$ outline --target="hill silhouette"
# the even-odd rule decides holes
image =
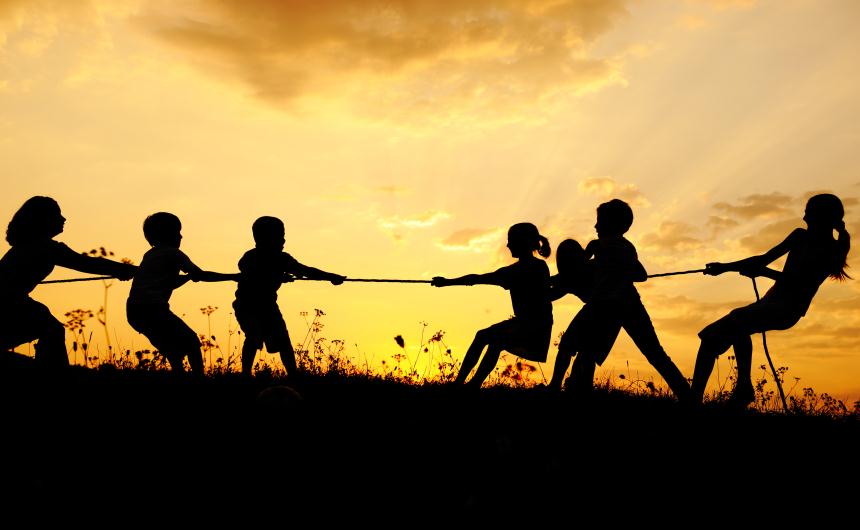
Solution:
[[[857,417],[797,416],[732,411],[718,406],[689,410],[670,399],[638,397],[618,392],[598,392],[587,402],[536,390],[495,387],[474,393],[439,385],[415,386],[365,377],[309,376],[293,384],[271,377],[244,378],[236,373],[200,378],[160,371],[72,368],[63,373],[45,374],[28,358],[7,353],[0,370],[5,461],[4,488],[43,499],[97,497],[100,502],[120,510],[167,509],[166,498],[199,507],[276,502],[277,510],[293,517],[348,517],[384,520],[409,514],[446,519],[455,514],[480,520],[511,514],[607,514],[636,509],[664,511],[697,506],[712,510],[716,498],[749,506],[778,499],[783,507],[794,497],[810,508],[818,501],[839,506],[839,479],[857,480],[859,428]]]

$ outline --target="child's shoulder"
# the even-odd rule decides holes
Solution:
[[[521,259],[509,266],[514,270],[521,270],[531,272],[538,272],[542,274],[545,273],[549,276],[549,268],[545,260],[532,256]]]
[[[163,260],[174,259],[188,259],[188,256],[183,251],[176,247],[168,246],[153,246],[144,254],[143,258],[152,260],[153,259]]]

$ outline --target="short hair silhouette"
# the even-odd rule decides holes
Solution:
[[[34,196],[27,200],[13,216],[7,227],[6,240],[12,246],[18,245],[40,239],[49,239],[59,234],[62,229],[58,220],[61,216],[61,211],[57,202],[52,198],[44,196]]]
[[[545,258],[550,256],[551,252],[551,248],[549,242],[546,237],[542,236],[535,225],[531,223],[524,222],[512,225],[509,229],[508,234],[509,243],[529,251],[537,251],[539,255]]]
[[[572,239],[566,239],[558,245],[556,253],[556,262],[559,273],[564,272],[573,272],[585,265],[586,260],[585,255],[585,251],[580,243]]]
[[[284,223],[278,218],[271,216],[262,216],[255,221],[252,226],[252,231],[254,239],[257,244],[264,244],[270,241],[275,237],[279,237],[284,235],[285,229]]]
[[[609,201],[601,204],[597,209],[597,215],[600,222],[603,227],[608,230],[619,235],[626,233],[632,225],[633,221],[633,212],[628,203],[618,199],[613,199]]]
[[[152,245],[166,244],[171,242],[175,234],[181,230],[181,221],[176,215],[165,212],[157,212],[147,217],[143,224],[143,230],[146,240]]]

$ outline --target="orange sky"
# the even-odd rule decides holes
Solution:
[[[146,215],[159,210],[173,211],[184,221],[183,249],[202,267],[229,272],[252,243],[250,225],[260,214],[281,216],[287,227],[287,250],[304,263],[355,277],[425,278],[491,270],[508,261],[503,233],[514,222],[533,221],[555,246],[564,238],[591,239],[595,205],[617,195],[633,204],[637,218],[629,234],[650,273],[693,268],[712,260],[741,258],[772,246],[800,223],[804,200],[813,191],[830,190],[846,201],[848,228],[857,233],[860,177],[853,163],[860,138],[860,78],[856,64],[860,35],[853,29],[860,7],[855,1],[788,1],[340,0],[295,1],[233,0],[156,1],[0,0],[0,153],[4,182],[0,210],[7,220],[26,198],[39,193],[56,197],[69,221],[60,239],[79,251],[103,245],[138,262],[147,248],[139,226]],[[344,339],[352,356],[377,362],[400,351],[391,337],[402,334],[413,357],[422,325],[446,331],[446,343],[461,357],[476,330],[511,314],[508,293],[493,287],[436,289],[420,285],[331,285],[308,283],[284,286],[280,303],[295,340],[305,335],[300,311],[326,310],[326,337]],[[777,364],[790,366],[789,382],[859,400],[860,292],[855,282],[824,284],[807,317],[791,330],[768,336]],[[727,310],[754,299],[747,279],[727,275],[653,280],[640,289],[668,352],[686,374],[691,374],[699,329]],[[173,306],[196,330],[206,330],[201,306],[214,305],[213,331],[225,335],[233,286],[193,284],[174,293]],[[102,291],[97,283],[39,287],[33,294],[59,316],[76,307],[99,309]],[[149,346],[125,324],[122,309],[129,285],[110,287],[111,328],[123,348]],[[605,364],[606,373],[652,372],[624,337]],[[555,304],[556,332],[563,330],[580,305],[571,298]]]

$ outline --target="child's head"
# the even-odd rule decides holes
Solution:
[[[819,227],[832,230],[841,225],[844,217],[844,208],[842,202],[837,196],[830,194],[819,194],[810,198],[807,203],[805,211],[804,220],[811,228],[815,228]]]
[[[556,256],[556,262],[559,274],[576,274],[586,262],[584,249],[578,242],[572,239],[567,239],[558,245]]]
[[[540,256],[546,258],[551,254],[551,250],[549,242],[545,237],[540,235],[536,226],[530,223],[519,223],[510,227],[508,234],[508,241],[507,246],[510,250],[513,257],[520,258],[531,255],[536,250]]]
[[[285,228],[283,223],[280,219],[270,216],[264,216],[257,219],[252,226],[253,237],[258,248],[273,248],[281,250],[285,242]]]
[[[40,196],[34,196],[26,201],[13,216],[7,227],[6,240],[13,246],[41,239],[50,239],[63,232],[65,220],[56,201],[50,197]]]
[[[146,240],[153,246],[170,246],[178,248],[182,238],[181,233],[181,223],[179,219],[176,215],[165,212],[158,212],[147,217],[143,224],[143,229]]]
[[[614,199],[610,201],[602,204],[597,209],[597,220],[595,227],[598,237],[615,236],[620,236],[627,232],[631,226],[633,221],[633,212],[629,205],[625,202],[618,199]]]

